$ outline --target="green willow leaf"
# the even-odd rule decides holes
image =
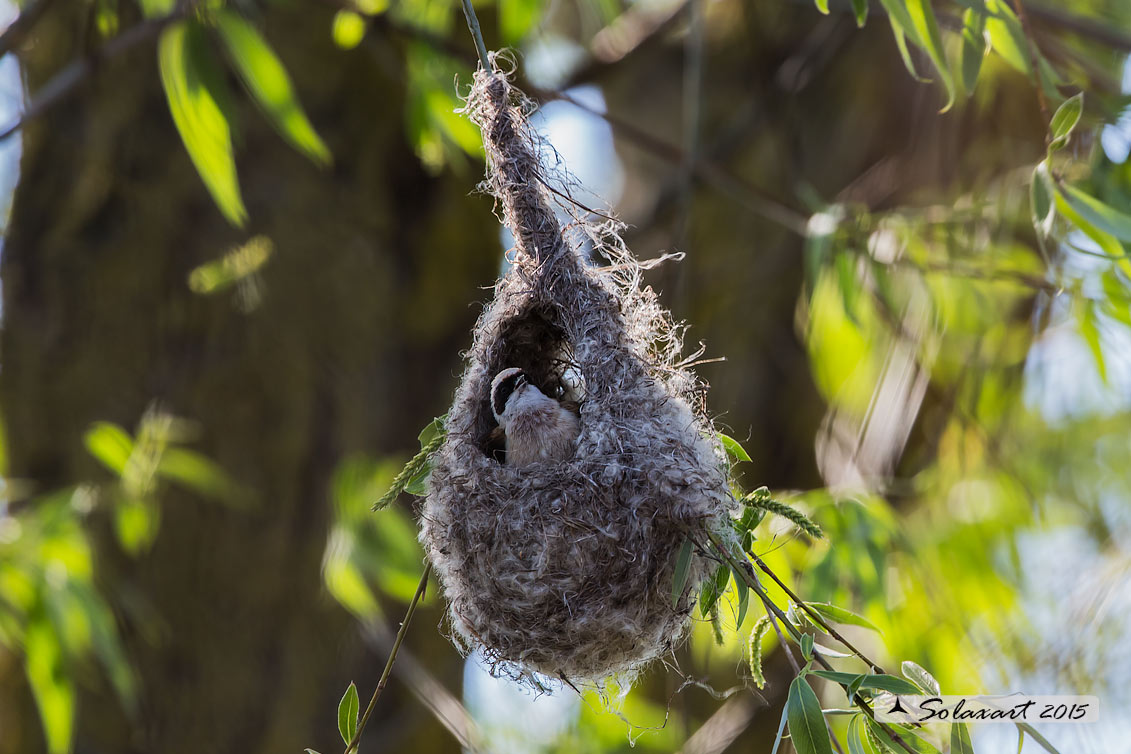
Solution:
[[[1060,752],[1042,735],[1028,723],[1014,723],[1022,735],[1027,734],[1032,738],[1043,748],[1050,754],[1060,754]]]
[[[359,706],[358,692],[355,685],[352,681],[338,704],[338,727],[340,734],[347,746],[352,742],[357,730]]]
[[[133,450],[134,444],[133,440],[127,432],[118,425],[107,422],[95,422],[84,435],[84,444],[89,452],[107,468],[120,476],[123,472]]]
[[[926,693],[934,695],[941,695],[941,687],[938,681],[926,670],[917,664],[911,661],[904,661],[901,665],[901,671],[906,678],[914,683]]]
[[[737,440],[723,433],[717,433],[718,438],[727,454],[735,463],[740,462],[750,462],[751,458],[745,450]]]
[[[1119,240],[1109,233],[1103,231],[1093,225],[1075,209],[1074,204],[1070,203],[1060,191],[1055,193],[1054,200],[1056,211],[1079,229],[1101,248],[1106,255],[1112,258],[1124,258],[1126,253]]]
[[[950,754],[975,754],[968,729],[965,723],[955,723],[951,725],[950,744]]]
[[[139,0],[143,15],[147,18],[154,18],[168,15],[173,12],[176,4],[176,0]]]
[[[879,629],[872,623],[865,618],[847,609],[827,603],[811,602],[805,602],[806,606],[819,614],[824,620],[842,624],[859,626],[880,633]]]
[[[864,28],[868,14],[868,0],[852,0],[852,5],[856,21],[858,28]]]
[[[418,434],[418,440],[422,449],[429,445],[435,438],[444,436],[445,430],[445,422],[448,415],[444,415],[436,418]]]
[[[299,104],[290,79],[279,58],[258,30],[236,13],[228,10],[219,10],[215,16],[217,30],[229,53],[236,70],[251,95],[263,110],[275,129],[297,149],[318,164],[325,165],[331,162],[330,152],[316,132]]]
[[[157,467],[158,474],[200,494],[217,499],[231,498],[235,492],[235,485],[221,466],[210,458],[198,452],[182,448],[169,447],[163,452]]]
[[[831,743],[819,702],[816,695],[808,683],[804,676],[797,676],[791,683],[787,697],[789,729],[791,740],[798,754],[832,754]]]
[[[863,736],[862,728],[861,715],[854,716],[850,721],[847,733],[847,742],[849,754],[868,754]]]
[[[1051,138],[1049,146],[1049,152],[1055,151],[1066,145],[1071,134],[1080,120],[1083,110],[1083,93],[1081,92],[1062,103],[1053,116],[1049,127]]]
[[[750,590],[743,578],[736,570],[734,573],[734,580],[738,601],[738,611],[736,621],[736,629],[741,629],[749,607]]]
[[[1051,176],[1048,169],[1047,161],[1042,161],[1034,170],[1031,177],[1030,194],[1031,221],[1041,237],[1047,238],[1051,235],[1053,223],[1056,217],[1055,206],[1052,199],[1054,191]]]
[[[895,16],[889,14],[889,21],[891,25],[894,39],[906,69],[915,80],[924,83],[929,83],[929,79],[925,78],[919,74],[907,44],[907,35],[903,27],[899,26],[896,20]]]
[[[811,674],[846,686],[855,684],[857,688],[865,688],[890,692],[894,694],[911,695],[918,695],[922,692],[916,685],[904,679],[889,675],[871,674],[857,674],[833,671],[815,670]]]
[[[690,539],[685,539],[682,544],[678,554],[674,570],[672,593],[672,604],[677,606],[683,594],[690,574],[691,559],[692,553],[692,543]]]
[[[194,21],[182,21],[170,25],[163,31],[158,44],[158,64],[162,82],[174,122],[195,167],[222,213],[234,225],[242,227],[247,218],[238,183],[228,120],[220,104],[223,98],[216,90],[219,79],[203,31]]]
[[[27,678],[42,721],[48,751],[52,754],[66,754],[72,747],[75,695],[73,684],[65,669],[64,649],[54,628],[46,618],[39,618],[29,623],[24,630],[23,645]]]
[[[1106,233],[1122,241],[1131,241],[1131,216],[1124,213],[1070,185],[1062,184],[1059,192],[1075,211],[1089,223]]]
[[[962,43],[960,55],[960,63],[963,86],[967,93],[973,92],[986,51],[985,30],[986,17],[984,13],[974,8],[967,8],[963,15]]]
[[[829,14],[828,0],[815,0],[815,5],[819,12],[825,15]]]
[[[1028,40],[1018,19],[1014,12],[1004,0],[986,0],[985,6],[988,14],[985,27],[993,50],[999,54],[1008,64],[1028,76],[1033,76]]]
[[[941,112],[949,110],[954,104],[956,97],[956,90],[943,47],[942,40],[936,17],[929,0],[906,0],[906,8],[919,39],[920,44],[926,52],[935,68],[947,94],[947,101]]]
[[[1094,302],[1086,301],[1079,308],[1079,326],[1081,334],[1089,348],[1099,374],[1104,384],[1108,384],[1108,376],[1103,346],[1099,330],[1096,308]]]

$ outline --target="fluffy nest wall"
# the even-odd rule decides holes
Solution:
[[[421,538],[447,598],[456,641],[465,651],[480,648],[496,672],[538,683],[532,671],[590,686],[613,676],[629,680],[646,663],[675,648],[685,634],[694,600],[711,565],[696,554],[684,594],[673,601],[673,574],[678,552],[686,536],[703,543],[707,529],[726,537],[729,496],[725,462],[702,409],[702,386],[680,362],[681,338],[651,289],[641,285],[641,267],[624,248],[614,226],[572,222],[566,234],[559,225],[538,157],[542,147],[527,128],[525,102],[502,74],[478,70],[465,110],[483,132],[488,158],[487,189],[496,197],[516,242],[512,269],[495,286],[494,297],[477,324],[464,375],[448,415],[446,440],[434,457],[430,488],[423,510]],[[496,423],[490,407],[491,381],[500,370],[520,366],[546,395],[561,395],[581,374],[580,433],[572,459],[513,468],[497,460],[488,443]],[[582,248],[590,245],[608,263],[601,268],[584,259]]]

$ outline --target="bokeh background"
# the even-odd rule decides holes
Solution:
[[[475,63],[474,46],[453,0],[229,0],[225,6],[260,31],[282,67],[256,59],[277,110],[258,108],[209,19],[224,4],[113,0],[31,0],[0,42],[0,121],[0,199],[5,209],[0,344],[0,752],[331,752],[339,748],[335,707],[351,679],[367,700],[423,566],[412,495],[376,515],[369,508],[416,449],[418,431],[446,410],[473,324],[510,246],[487,197],[473,191],[484,173],[478,133],[455,111]],[[582,202],[616,212],[638,257],[684,252],[648,278],[703,352],[711,415],[753,458],[737,467],[746,488],[766,485],[820,523],[828,536],[816,542],[775,519],[763,524],[754,548],[806,598],[849,606],[883,631],[850,630],[852,639],[889,664],[910,659],[931,670],[948,693],[1097,694],[1103,722],[1039,728],[1064,753],[1126,750],[1131,594],[1131,266],[1123,242],[1131,239],[1131,7],[1121,0],[1037,3],[935,1],[947,81],[927,46],[907,42],[906,61],[880,2],[859,29],[853,3],[831,0],[827,14],[803,0],[486,0],[476,5],[489,47],[515,50],[516,81],[540,106],[532,118],[589,192]],[[708,625],[627,693],[535,696],[489,674],[447,642],[442,599],[432,585],[361,744],[361,752],[770,752],[792,670],[767,638],[765,689],[753,689],[744,653],[756,610],[739,626],[728,594],[721,645]],[[195,64],[228,94],[191,159],[166,95],[170,73],[159,39],[186,17],[199,19]],[[1083,90],[1083,115],[1066,146],[1049,159],[1054,210],[1034,216],[1034,167],[1046,159],[1050,113]],[[1016,730],[984,725],[973,730],[977,751],[1017,751]],[[1117,214],[1084,214],[1064,198],[1069,184]],[[223,190],[228,133],[242,201]],[[963,41],[967,6],[990,23]],[[820,690],[827,707],[846,704],[832,684]]]

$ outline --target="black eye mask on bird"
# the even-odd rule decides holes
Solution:
[[[506,404],[508,399],[518,387],[518,386],[527,382],[525,374],[521,370],[516,370],[513,374],[507,375],[496,387],[493,394],[493,403],[492,407],[496,416],[501,416],[505,410]]]

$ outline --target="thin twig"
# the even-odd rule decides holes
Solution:
[[[165,16],[144,21],[113,38],[91,56],[73,61],[38,90],[37,95],[26,108],[17,121],[0,131],[0,141],[5,140],[30,121],[40,116],[57,104],[95,71],[100,63],[124,53],[141,43],[156,37],[169,25],[184,18],[189,10],[185,6]]]
[[[480,63],[484,70],[489,73],[491,69],[488,52],[484,41],[478,19],[473,8],[470,0],[462,0],[462,7],[470,31],[475,42]]]
[[[790,598],[796,604],[812,619],[838,641],[870,666],[881,674],[885,674],[883,668],[865,655],[825,621],[823,617],[804,602],[772,571],[758,555],[752,554],[750,556],[762,571],[769,575]]]
[[[414,613],[425,592],[431,569],[430,562],[426,567],[422,575],[418,586],[395,638],[390,654],[376,688],[363,716],[360,721],[356,733],[346,748],[344,754],[350,754],[357,749],[362,734],[371,716],[380,695],[386,685]]]
[[[1013,4],[1022,27],[1023,32],[1026,38],[1034,80],[1037,99],[1040,110],[1045,123],[1048,124],[1051,120],[1048,103],[1043,90],[1041,79],[1041,70],[1039,66],[1040,55],[1034,35],[1022,0],[1013,0]],[[1046,133],[1046,141],[1051,140],[1051,134]]]
[[[0,36],[0,57],[7,54],[20,44],[49,7],[55,0],[36,0],[24,8],[17,18],[10,23]]]

